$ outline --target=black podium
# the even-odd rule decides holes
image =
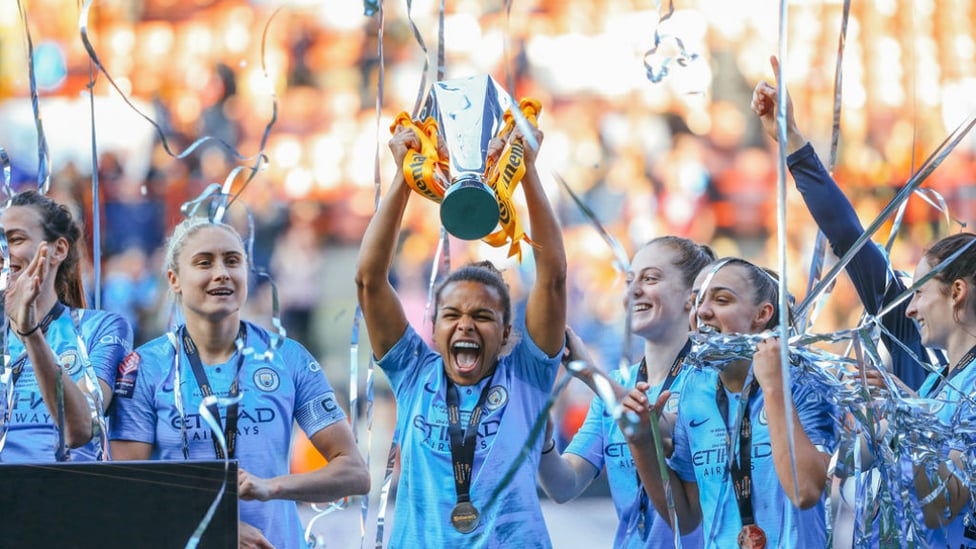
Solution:
[[[226,490],[198,547],[205,549],[234,549],[238,544],[237,461],[231,461],[226,472],[223,461],[142,461],[130,462],[35,464],[0,464],[0,546],[7,548],[183,548],[215,499],[225,478],[228,480]]]

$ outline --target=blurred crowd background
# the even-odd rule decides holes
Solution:
[[[275,279],[284,327],[318,356],[339,393],[347,393],[355,301],[353,271],[360,237],[394,168],[386,147],[389,125],[399,110],[411,111],[418,98],[425,60],[429,60],[428,83],[437,76],[439,1],[385,2],[380,60],[380,19],[357,1],[98,0],[84,22],[92,47],[126,98],[161,128],[166,141],[110,87],[105,74],[97,74],[88,99],[91,65],[78,27],[83,3],[67,0],[24,0],[27,28],[13,1],[0,5],[0,144],[10,155],[15,188],[37,185],[38,142],[31,102],[25,29],[33,40],[35,77],[52,166],[50,195],[72,205],[102,263],[98,283],[89,263],[91,299],[131,320],[140,343],[167,330],[172,313],[159,258],[164,238],[181,217],[179,207],[258,153],[266,127],[276,113],[267,143],[268,166],[249,183],[230,214],[246,228],[244,206],[253,214],[254,264]],[[778,1],[675,0],[673,17],[658,24],[667,7],[648,0],[515,0],[507,10],[503,0],[445,0],[443,43],[445,78],[490,73],[517,98],[532,96],[543,104],[540,168],[564,226],[569,263],[571,323],[608,369],[625,357],[624,275],[615,268],[613,252],[559,183],[557,173],[628,252],[654,236],[674,233],[712,244],[721,255],[739,255],[775,268],[785,248],[788,281],[795,296],[803,297],[817,229],[788,181],[786,241],[777,239],[777,152],[748,108],[753,86],[773,76],[767,60],[778,48],[780,6]],[[976,107],[976,3],[972,0],[868,0],[852,3],[843,66],[842,114],[835,175],[868,225],[933,149]],[[785,70],[800,127],[826,161],[829,155],[843,0],[806,0],[789,2]],[[948,214],[913,196],[891,250],[895,267],[912,266],[925,244],[976,217],[974,141],[968,138],[923,185],[945,198]],[[416,197],[409,208],[396,265],[396,281],[414,326],[422,326],[440,230],[435,205]],[[486,244],[451,241],[451,264],[486,255],[504,265],[517,299],[532,273],[530,253],[520,265]],[[849,283],[842,278],[813,329],[822,333],[858,324],[861,308]],[[644,55],[654,44],[656,31],[663,38],[658,52],[645,59],[656,70],[679,51],[675,37],[697,58],[684,66],[672,61],[662,82],[648,80]],[[248,315],[257,322],[272,323],[271,286],[254,279]],[[564,437],[582,418],[590,395],[580,386],[563,400]],[[93,245],[92,136],[97,135],[97,170],[100,187],[101,241]],[[239,155],[211,142],[181,159],[174,157],[205,134],[231,144]],[[887,241],[892,225],[886,222],[874,240]],[[415,37],[410,15],[429,53]],[[362,344],[361,372],[369,355]]]

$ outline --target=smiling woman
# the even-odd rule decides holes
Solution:
[[[689,348],[687,315],[691,305],[691,288],[696,274],[716,257],[710,248],[681,237],[663,235],[648,242],[635,253],[628,272],[628,294],[623,306],[630,307],[632,333],[643,339],[644,355],[628,370],[617,369],[610,373],[610,378],[619,383],[618,394],[621,399],[630,390],[636,390],[652,402],[664,398],[666,411],[674,413],[689,372],[683,366]],[[551,498],[559,502],[566,502],[580,495],[605,468],[618,520],[613,547],[629,549],[648,549],[662,546],[662,540],[673,540],[673,532],[667,521],[657,515],[637,475],[640,450],[647,441],[645,432],[629,439],[602,398],[594,398],[582,426],[562,454],[554,451],[545,452],[540,466],[539,483]],[[573,360],[590,361],[582,343],[572,331],[568,331],[568,350]],[[697,529],[681,538],[682,548],[695,549],[702,546],[701,531]]]
[[[705,548],[760,547],[823,548],[827,541],[822,493],[827,479],[827,460],[834,442],[831,412],[809,385],[798,383],[795,374],[789,387],[782,375],[779,338],[771,337],[759,343],[753,359],[736,359],[719,370],[703,367],[691,369],[678,402],[679,413],[671,429],[663,434],[674,442],[665,445],[672,482],[674,509],[681,531],[688,531],[701,524]],[[778,326],[778,288],[776,274],[739,258],[725,258],[703,268],[692,287],[691,325],[724,335],[757,334]],[[654,444],[645,444],[634,452],[640,475],[661,518],[669,519],[670,515]],[[623,405],[642,416],[642,423],[647,425],[650,408],[655,407],[642,393],[632,392]],[[788,418],[792,418],[793,444],[788,439]],[[803,525],[799,528],[783,529],[782,524]],[[793,399],[784,398],[788,390]]]
[[[516,344],[511,323],[511,307],[508,289],[498,270],[488,262],[467,265],[450,274],[435,294],[432,350],[410,326],[389,276],[403,214],[411,191],[402,174],[403,159],[410,149],[420,149],[415,133],[400,127],[389,143],[398,167],[395,178],[363,237],[356,279],[359,297],[372,349],[393,388],[398,408],[397,427],[402,465],[390,547],[551,547],[534,481],[543,441],[529,441],[530,426],[543,410],[555,378],[564,339],[566,259],[559,226],[543,190],[535,167],[536,151],[526,147],[523,185],[535,244],[536,281],[530,291],[524,319],[525,334]],[[528,441],[535,450],[523,461],[508,486],[496,486]],[[489,155],[502,152],[499,139],[489,145]],[[499,493],[495,507],[485,505],[497,489]],[[535,129],[536,143],[542,143],[542,133]]]
[[[198,323],[207,318],[218,320],[223,316],[240,310],[247,298],[247,270],[243,243],[234,229],[228,225],[216,223],[205,223],[201,218],[189,223],[184,222],[177,227],[167,249],[166,268],[171,291],[182,306],[187,323]],[[218,359],[222,357],[206,357]]]
[[[917,265],[914,280],[919,281],[942,263],[952,259],[916,290],[906,310],[906,315],[917,321],[923,345],[946,351],[950,363],[942,371],[931,373],[919,389],[919,396],[941,402],[933,414],[938,422],[945,426],[966,425],[976,418],[973,387],[976,383],[976,241],[976,235],[964,232],[946,237],[932,244]],[[923,465],[916,465],[914,483],[917,500],[924,513],[928,546],[976,547],[976,535],[972,525],[976,512],[971,495],[972,486],[960,481],[959,475],[949,472],[949,459],[958,470],[965,470],[966,452],[972,450],[965,443],[952,443],[947,458],[934,474]]]
[[[5,308],[14,337],[5,337],[9,347],[12,391],[7,394],[6,439],[0,461],[9,463],[65,460],[69,457],[64,447],[78,448],[71,453],[71,460],[94,460],[99,454],[99,445],[93,441],[93,417],[98,417],[109,405],[118,362],[131,349],[132,330],[117,314],[85,309],[78,263],[80,230],[65,207],[34,191],[25,191],[14,196],[0,218],[8,246],[10,281],[4,296]],[[63,404],[64,432],[59,432],[56,419]],[[102,409],[96,416],[92,413],[100,400]],[[63,389],[63,400],[57,396],[59,384]]]
[[[267,347],[271,336],[261,327],[241,320],[240,311],[247,298],[247,257],[241,238],[231,226],[191,217],[178,225],[168,245],[166,264],[170,288],[181,307],[185,324],[135,350],[124,361],[115,387],[116,403],[112,424],[112,454],[116,460],[238,458],[241,467],[238,482],[241,547],[297,547],[303,545],[302,528],[294,501],[329,501],[369,491],[369,478],[344,414],[336,403],[335,394],[317,361],[298,343],[289,339],[266,361],[241,349]],[[329,464],[316,470],[296,475],[289,474],[288,453],[296,421]],[[221,446],[201,414],[203,396],[240,397],[238,402],[206,405],[222,430],[227,444]]]

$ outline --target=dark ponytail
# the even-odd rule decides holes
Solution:
[[[965,251],[937,273],[934,278],[942,283],[944,292],[948,295],[949,287],[953,281],[959,279],[963,280],[968,284],[976,284],[976,245],[969,245],[976,237],[973,233],[964,232],[942,238],[925,251],[924,257],[931,269],[954,254],[964,247],[969,246]]]
[[[73,308],[85,308],[86,303],[85,294],[81,277],[79,243],[81,236],[81,231],[67,207],[56,202],[50,198],[33,190],[29,190],[14,195],[10,206],[32,207],[40,214],[45,242],[55,243],[58,238],[64,238],[68,244],[68,251],[55,276],[55,288],[60,301]]]

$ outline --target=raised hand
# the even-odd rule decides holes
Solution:
[[[774,389],[781,390],[783,385],[781,361],[781,340],[777,337],[772,337],[758,342],[756,352],[753,358],[753,375],[765,392]]]
[[[754,113],[759,117],[765,132],[774,140],[778,140],[777,110],[778,92],[777,87],[763,81],[757,84],[754,90],[751,106]],[[786,114],[787,154],[791,153],[803,146],[806,141],[800,133],[795,120],[793,105],[788,93],[786,99]],[[779,75],[779,64],[776,56],[771,56],[770,61],[774,74]]]
[[[41,243],[30,263],[8,287],[5,298],[7,314],[16,333],[27,334],[36,327],[39,321],[36,304],[37,298],[50,272],[50,263],[49,248],[47,243]]]
[[[402,169],[404,159],[410,150],[420,150],[421,146],[420,140],[414,131],[410,128],[403,126],[398,126],[388,144],[395,160],[395,164],[398,169]]]

